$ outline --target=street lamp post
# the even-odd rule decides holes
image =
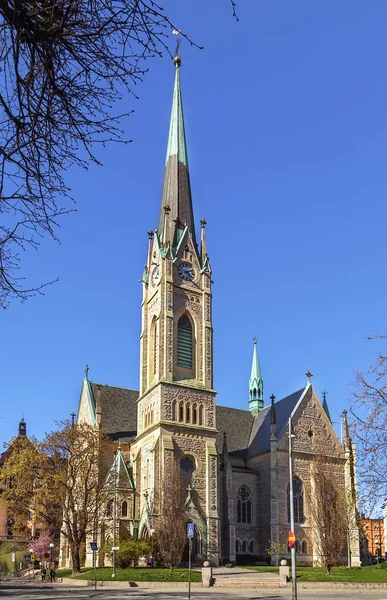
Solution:
[[[154,544],[154,540],[153,535],[154,537],[155,529],[153,528],[150,529],[151,543],[151,565],[153,568],[154,560],[153,556]]]
[[[54,546],[55,546],[53,542],[52,541],[49,545],[50,549],[50,563],[54,562],[53,561],[53,552]]]
[[[294,517],[294,507],[293,484],[293,468],[292,445],[292,440],[295,436],[292,432],[291,418],[289,418],[289,433],[288,431],[289,439],[289,474],[290,482],[289,486],[290,504],[291,531],[294,533],[295,526]],[[295,542],[291,547],[291,559],[292,581],[292,600],[297,600],[297,592],[296,569],[296,553]]]

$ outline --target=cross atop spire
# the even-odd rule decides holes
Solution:
[[[161,206],[158,230],[159,235],[164,244],[170,242],[171,246],[176,246],[179,238],[179,232],[187,225],[192,236],[195,247],[196,241],[188,162],[180,81],[180,76],[179,72],[181,63],[180,57],[176,55],[174,61],[176,71],[167,150]],[[166,230],[164,207],[169,205],[170,209],[169,222],[174,225]]]
[[[251,370],[251,374],[249,382],[249,408],[252,413],[255,417],[264,406],[263,397],[263,380],[261,376],[260,367],[257,349],[257,339],[255,336],[253,339],[254,344],[252,365]]]

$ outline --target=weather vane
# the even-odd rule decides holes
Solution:
[[[181,38],[177,37],[176,41],[176,45],[174,55],[174,61],[175,65],[180,66],[181,62],[181,60],[179,56],[179,51],[181,40]],[[179,36],[180,32],[181,31],[177,29],[173,29],[172,32],[173,35]]]

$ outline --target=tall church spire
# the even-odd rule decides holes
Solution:
[[[252,413],[255,417],[264,406],[263,395],[263,381],[261,377],[259,361],[257,349],[257,340],[258,339],[254,338],[254,346],[251,373],[249,384],[249,408]]]
[[[181,60],[179,56],[175,56],[174,61],[176,71],[167,151],[165,167],[164,180],[160,213],[158,231],[161,241],[166,245],[169,241],[171,246],[176,247],[184,227],[187,225],[196,248],[196,241],[193,212],[185,133],[179,70],[180,70]],[[165,223],[165,209],[170,206],[169,221],[170,226],[166,228]]]

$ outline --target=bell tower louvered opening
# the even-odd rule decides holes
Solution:
[[[177,338],[177,366],[192,370],[193,366],[193,351],[192,328],[191,322],[187,316],[183,315],[178,321]]]

